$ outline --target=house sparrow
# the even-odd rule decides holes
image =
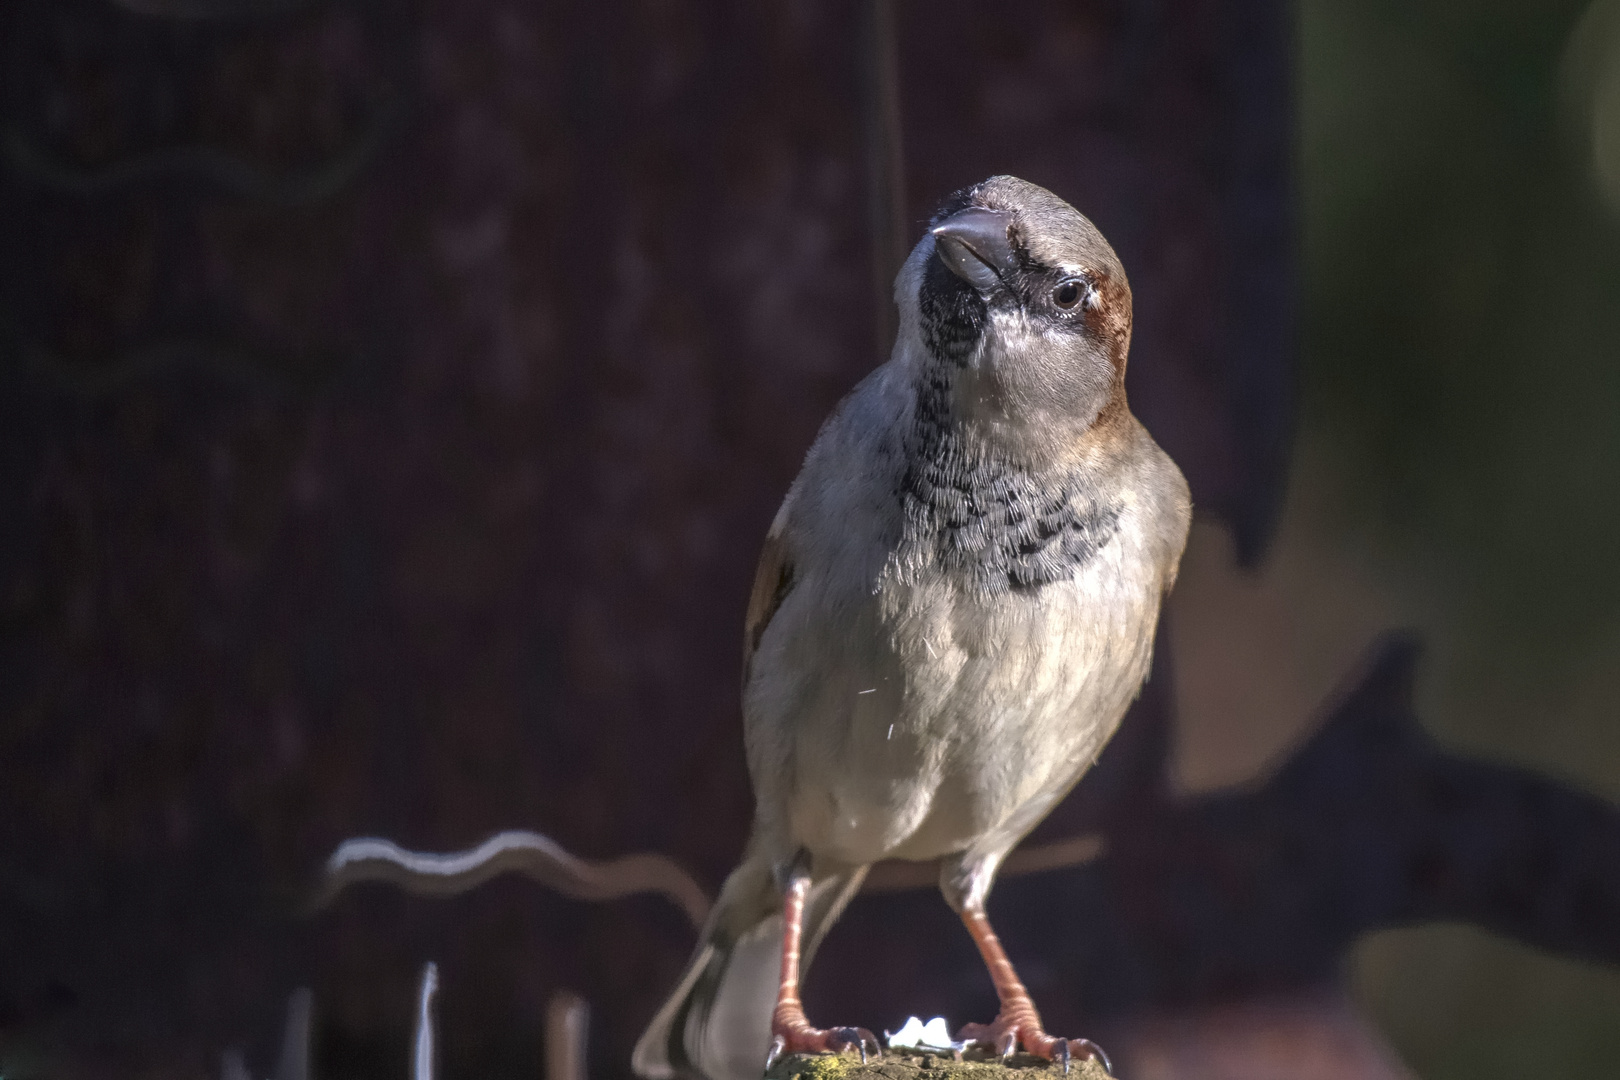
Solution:
[[[1147,676],[1161,601],[1173,583],[1190,524],[1189,492],[1181,472],[1128,410],[1123,380],[1132,323],[1130,288],[1116,254],[1091,221],[1042,187],[1001,175],[952,195],[895,279],[900,326],[892,356],[842,401],[820,431],[765,540],[745,623],[743,710],[756,814],[745,856],[726,882],[686,973],[637,1045],[632,1064],[640,1076],[752,1080],[781,1053],[877,1049],[865,1028],[813,1028],[798,1001],[799,969],[877,860],[941,860],[940,888],[978,945],[1000,999],[1000,1015],[959,1035],[1009,1054],[1017,1047],[1067,1066],[1072,1055],[1101,1056],[1092,1042],[1050,1037],[987,920],[985,901],[1002,859],[1063,797],[1094,762]]]

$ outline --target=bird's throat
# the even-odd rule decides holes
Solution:
[[[940,365],[926,371],[918,390],[899,493],[904,521],[900,566],[935,566],[963,576],[976,592],[991,593],[1033,589],[1067,579],[1099,554],[1118,530],[1120,506],[1102,498],[1081,470],[1035,469],[970,431],[957,413],[953,384],[960,373]]]

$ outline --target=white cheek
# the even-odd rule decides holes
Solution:
[[[1061,390],[1052,365],[1041,361],[1060,355],[1071,345],[1062,331],[1032,319],[1021,309],[1015,312],[993,312],[984,347],[984,367],[994,378],[1011,407],[1036,407]]]
[[[1075,333],[1029,317],[1025,311],[993,311],[978,368],[977,404],[980,415],[1005,421],[1019,415],[1024,418],[1079,418],[1078,408],[1087,423],[1106,397],[1111,384],[1112,368],[1103,355],[1092,349],[1076,347]]]
[[[992,353],[996,363],[1015,361],[1033,350],[1045,347],[1046,337],[1044,329],[1030,319],[1022,308],[1010,311],[992,309],[987,336],[987,359]]]

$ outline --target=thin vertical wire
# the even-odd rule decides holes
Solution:
[[[893,278],[906,257],[908,248],[901,107],[899,93],[898,51],[893,0],[868,0],[863,6],[863,104],[868,183],[868,225],[871,238],[871,270],[876,342],[879,358],[887,359],[896,333],[896,313],[893,301]]]
[[[275,1073],[275,1080],[309,1080],[311,1068],[310,1060],[313,1014],[313,993],[308,987],[295,989],[289,997],[281,1050]]]
[[[435,1002],[439,979],[436,964],[430,961],[423,968],[419,987],[412,1060],[412,1080],[435,1080]]]
[[[584,999],[567,991],[559,991],[548,1000],[545,1021],[545,1049],[546,1063],[545,1080],[587,1080],[586,1053],[589,1019],[589,1005]]]

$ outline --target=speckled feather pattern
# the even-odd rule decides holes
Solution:
[[[989,594],[1015,589],[1033,589],[1066,579],[1097,555],[1119,528],[1119,501],[1086,486],[1082,477],[1044,479],[995,456],[973,453],[951,422],[949,374],[932,371],[919,387],[899,492],[904,520],[899,562],[936,565],[964,576],[978,592]]]

